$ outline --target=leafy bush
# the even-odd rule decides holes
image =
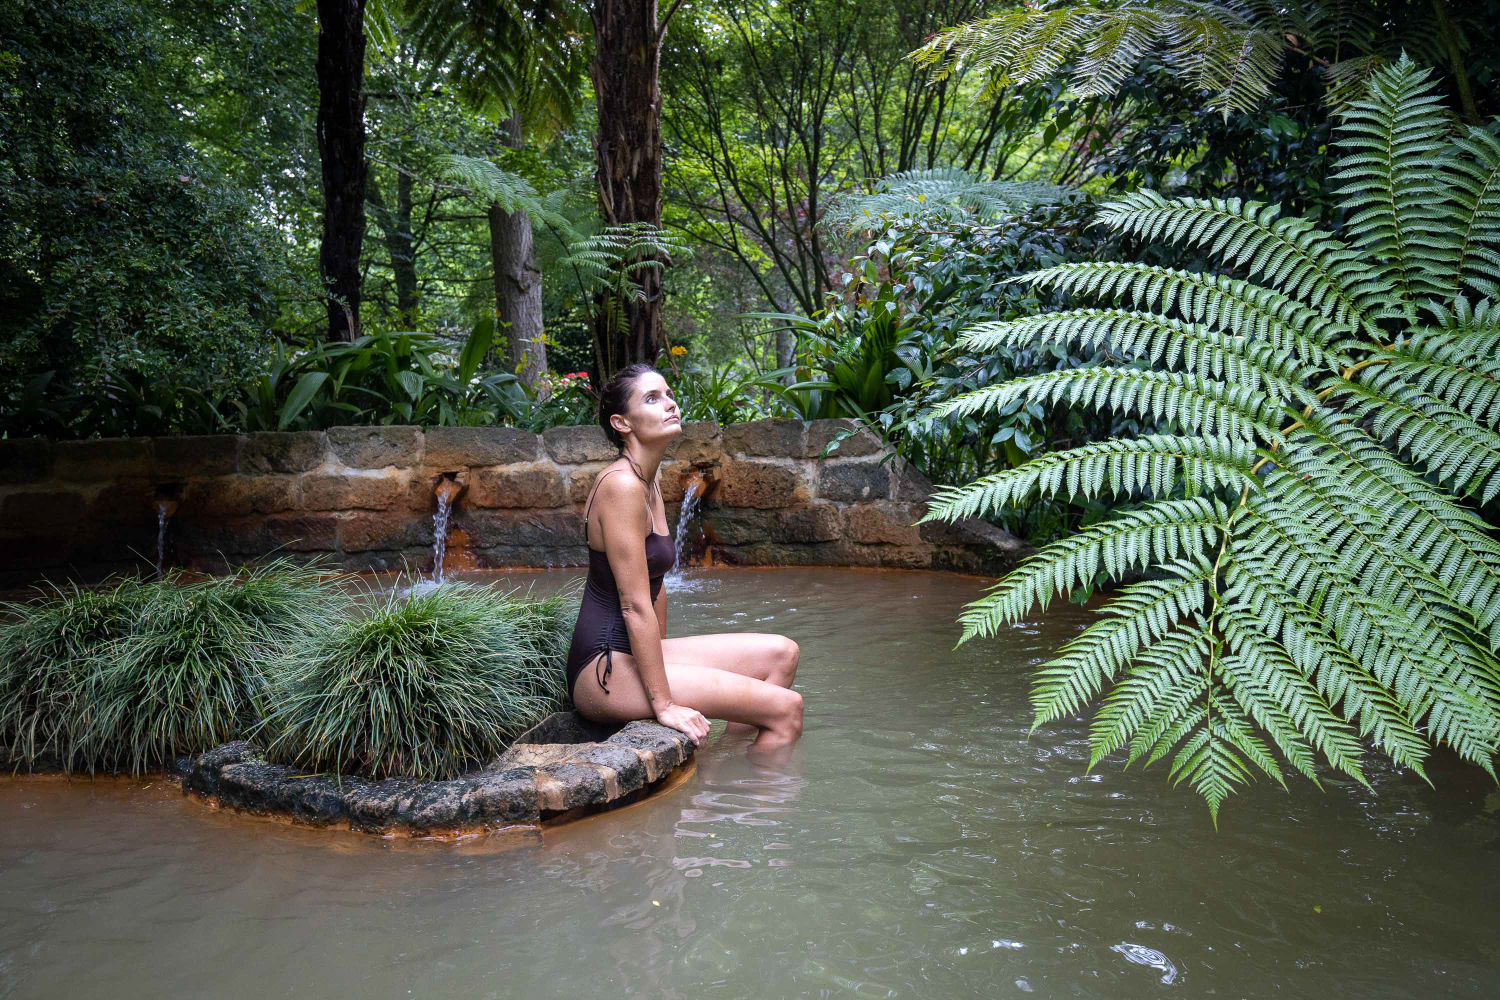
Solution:
[[[721,425],[758,419],[767,415],[753,394],[758,381],[754,374],[741,376],[735,363],[720,366],[683,365],[676,373],[667,376],[673,388],[684,421],[714,421]]]
[[[940,416],[993,412],[1023,401],[1131,413],[1171,432],[1082,445],[940,494],[928,517],[948,519],[988,512],[1041,496],[1140,499],[1140,506],[1046,547],[966,610],[962,640],[992,633],[1095,577],[1149,569],[1152,578],[1124,587],[1096,622],[1043,667],[1033,692],[1037,726],[1074,713],[1109,687],[1090,731],[1093,764],[1119,748],[1148,763],[1172,753],[1170,776],[1199,790],[1212,812],[1257,770],[1284,782],[1273,746],[1294,769],[1316,782],[1316,757],[1364,782],[1361,739],[1419,775],[1430,746],[1441,742],[1492,774],[1500,729],[1500,545],[1474,509],[1500,493],[1500,301],[1470,305],[1465,290],[1493,296],[1500,286],[1500,141],[1483,129],[1453,132],[1423,71],[1405,59],[1374,75],[1368,95],[1346,118],[1336,176],[1349,222],[1342,239],[1264,204],[1135,194],[1101,210],[1103,223],[1129,236],[1200,247],[1261,282],[1134,263],[1068,263],[1026,276],[1028,286],[1096,297],[1108,305],[978,325],[962,337],[973,352],[1043,343],[1116,351],[1150,367],[1084,367],[1031,375],[963,395],[938,408]]]
[[[15,618],[0,630],[0,737],[16,765],[29,767],[50,758],[70,771],[114,770],[135,773],[169,766],[177,756],[202,750],[244,734],[265,708],[266,664],[279,656],[308,629],[326,629],[339,602],[315,569],[278,561],[235,575],[186,585],[177,577],[147,584],[132,578],[97,592],[74,588],[38,604],[5,606]]]
[[[1108,238],[1086,231],[1095,210],[1086,202],[1074,199],[1065,204],[1040,206],[994,222],[955,214],[948,208],[866,220],[867,251],[845,275],[846,299],[815,324],[805,320],[793,326],[816,326],[827,362],[819,366],[835,392],[854,404],[824,415],[859,414],[887,437],[899,453],[937,484],[954,484],[1019,464],[1050,449],[1105,437],[1128,425],[1115,418],[1095,416],[1073,407],[1021,402],[991,412],[940,415],[935,407],[959,394],[1020,375],[1108,362],[1106,350],[1074,351],[1060,344],[1026,345],[974,352],[959,343],[959,331],[979,322],[1025,315],[1064,304],[1066,296],[1008,283],[1007,279],[1036,267],[1100,256]],[[1048,499],[992,515],[1016,534],[1043,540],[1093,514],[1091,506]],[[859,330],[862,351],[851,350],[852,338],[836,336],[841,325]],[[815,388],[791,388],[815,403]]]
[[[253,367],[268,338],[278,296],[293,290],[288,246],[274,229],[259,223],[253,199],[217,177],[194,147],[163,58],[181,45],[143,6],[114,0],[41,1],[0,6],[0,151],[0,313],[7,321],[0,335],[0,422],[11,434],[44,432],[77,435],[128,433],[138,410],[122,405],[113,387],[164,383],[222,389]],[[55,390],[43,406],[29,389],[48,372]],[[152,429],[177,430],[171,412],[147,414]]]
[[[275,693],[262,730],[269,736],[268,758],[304,768],[380,777],[450,778],[492,759],[522,732],[567,701],[562,670],[576,607],[570,592],[535,601],[487,588],[447,585],[425,594],[372,594],[369,614],[341,621],[292,650],[278,667]]]

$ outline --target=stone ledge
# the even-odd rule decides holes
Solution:
[[[243,741],[229,743],[179,763],[183,791],[247,814],[283,818],[299,825],[346,828],[360,832],[429,836],[517,826],[536,826],[556,818],[605,809],[634,800],[692,759],[695,747],[685,735],[652,722],[636,721],[617,728],[590,723],[573,712],[556,713],[524,734],[506,753],[477,773],[446,781],[403,779],[371,780],[300,772],[295,768],[267,763],[259,746]]]

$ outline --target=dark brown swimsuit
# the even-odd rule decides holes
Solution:
[[[612,671],[612,651],[633,653],[624,622],[619,591],[605,552],[589,547],[588,573],[579,614],[573,634],[566,666],[566,684],[571,697],[577,678],[587,665],[604,654],[595,670],[600,689],[609,694],[607,684]],[[653,605],[661,590],[664,575],[675,565],[675,545],[671,536],[652,531],[644,538],[651,598]],[[592,505],[592,495],[584,515],[586,538],[589,513]],[[609,475],[625,469],[616,469],[604,474]],[[651,511],[653,530],[656,521]]]

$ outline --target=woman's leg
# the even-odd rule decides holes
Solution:
[[[665,665],[673,699],[708,716],[756,727],[760,732],[751,748],[768,749],[793,743],[801,734],[803,709],[801,695],[779,685],[738,672],[704,665],[668,661]],[[622,722],[655,717],[631,655],[615,651],[608,694],[599,688],[594,663],[587,666],[578,678],[573,694],[575,706],[587,719]]]
[[[668,664],[677,663],[705,666],[749,676],[783,687],[792,687],[799,662],[800,651],[797,643],[781,635],[758,633],[724,633],[671,638],[662,641],[664,661]]]

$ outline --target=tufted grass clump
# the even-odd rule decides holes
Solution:
[[[70,749],[78,681],[91,669],[99,648],[126,637],[151,597],[152,585],[131,576],[104,588],[56,587],[50,596],[33,603],[5,603],[0,609],[6,619],[0,623],[0,754],[15,766],[30,769],[40,763],[61,763]]]
[[[269,759],[307,769],[376,777],[451,778],[491,760],[528,728],[566,703],[562,664],[577,604],[571,591],[541,599],[486,587],[446,585],[424,594],[372,594],[366,616],[340,622],[291,651],[278,666],[276,687],[263,729]]]
[[[269,689],[268,668],[309,633],[326,629],[347,601],[319,570],[279,560],[229,576],[186,584],[179,574],[148,583],[130,577],[108,588],[92,591],[74,587],[34,604],[6,606],[13,619],[0,628],[0,736],[15,768],[55,764],[70,772],[118,771],[134,774],[169,767],[177,756],[198,752],[245,734],[264,713]]]

